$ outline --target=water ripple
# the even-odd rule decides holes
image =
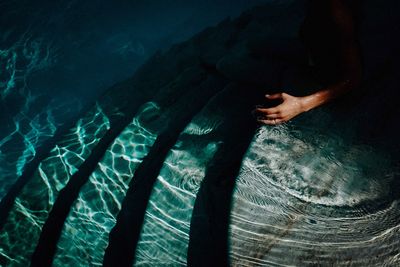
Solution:
[[[389,158],[368,146],[352,145],[346,142],[339,137],[322,135],[310,140],[292,132],[289,126],[261,128],[255,137],[243,163],[234,195],[230,229],[230,257],[233,266],[257,266],[261,265],[274,266],[302,265],[369,266],[394,266],[400,263],[398,258],[400,238],[399,224],[400,214],[398,200],[393,200],[389,206],[381,207],[381,201],[389,197],[391,180],[395,178],[398,171]],[[379,209],[372,210],[363,206],[374,202]],[[307,129],[300,129],[305,136],[312,136]]]
[[[142,107],[138,114],[124,130],[114,141],[107,150],[104,156],[90,177],[88,182],[83,187],[78,198],[75,202],[64,225],[60,239],[57,245],[57,249],[53,264],[56,266],[63,266],[66,264],[77,266],[101,266],[105,250],[108,244],[108,234],[114,226],[116,222],[116,217],[121,208],[122,201],[126,194],[130,181],[139,165],[147,154],[156,139],[157,134],[145,128],[141,122],[142,117],[158,112],[159,108],[155,103],[149,102]],[[81,255],[81,257],[70,257],[70,255]]]
[[[182,133],[178,141],[172,149],[166,159],[155,184],[147,207],[143,226],[137,247],[134,266],[186,266],[190,222],[197,193],[200,187],[201,182],[205,176],[205,170],[206,166],[212,159],[218,147],[218,139],[205,136],[209,133],[214,131],[221,122],[218,118],[213,118],[205,115],[204,111],[195,117]]]
[[[25,186],[17,197],[0,235],[0,255],[10,260],[7,266],[27,266],[41,233],[41,229],[45,222],[59,192],[68,182],[71,176],[76,172],[78,168],[90,154],[93,148],[110,127],[110,123],[107,117],[103,112],[100,106],[96,105],[88,114],[78,121],[77,125],[69,131],[50,153],[48,157],[42,161],[33,176]]]

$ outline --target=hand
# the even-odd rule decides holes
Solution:
[[[265,96],[267,100],[272,100],[281,99],[282,103],[277,106],[270,108],[258,108],[255,110],[257,114],[257,120],[264,124],[271,125],[275,125],[283,123],[288,121],[294,117],[304,112],[305,111],[303,107],[302,101],[302,97],[297,97],[284,93],[276,93],[278,94],[268,95]]]

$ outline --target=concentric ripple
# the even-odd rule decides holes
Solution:
[[[372,211],[366,208],[367,203],[376,203],[378,208],[381,200],[388,197],[390,181],[397,175],[397,169],[391,165],[390,159],[366,146],[357,146],[346,143],[340,137],[323,135],[310,139],[301,136],[313,136],[305,129],[301,129],[302,135],[286,126],[261,128],[255,137],[243,163],[233,198],[233,209],[231,214],[230,237],[230,258],[233,266],[313,266],[317,265],[328,266],[398,266],[400,262],[400,228],[399,224],[400,214],[398,200],[393,200],[389,206]]]
[[[8,217],[0,236],[0,254],[3,258],[8,260],[8,266],[28,266],[30,257],[34,250],[40,235],[42,227],[60,191],[68,182],[70,178],[89,155],[94,146],[96,145],[110,127],[110,122],[100,106],[96,105],[88,114],[78,121],[76,125],[56,146],[50,153],[48,157],[40,163],[38,169],[17,197]]]
[[[338,136],[318,132],[328,122],[321,120],[317,129],[298,128],[291,125],[260,128],[244,159],[233,196],[229,236],[230,263],[234,266],[400,266],[400,200],[392,198],[390,185],[400,174],[390,157],[366,145],[356,145]],[[154,185],[146,211],[133,265],[144,266],[186,266],[190,223],[197,194],[206,171],[228,130],[220,134],[216,129],[229,118],[222,120],[209,111],[195,117],[169,152],[164,163],[157,159],[163,166]],[[53,261],[53,266],[101,266],[110,231],[116,223],[116,218],[132,178],[157,138],[157,131],[142,122],[142,115],[158,113],[159,106],[151,102],[146,105],[107,149],[79,193],[64,224]],[[29,75],[53,65],[55,59],[49,40],[36,39],[27,32],[10,47],[0,46],[0,103],[19,102],[0,109],[8,112],[0,139],[0,199],[24,169],[45,139],[53,135],[63,119],[55,119],[58,113],[63,118],[77,106],[67,102],[62,107],[37,101],[27,83]],[[303,1],[274,1],[273,5],[246,13],[237,20],[226,20],[213,30],[209,28],[189,42],[175,45],[168,56],[157,55],[133,80],[110,92],[111,100],[126,111],[124,99],[133,99],[137,93],[135,83],[148,92],[163,84],[172,91],[165,94],[161,89],[155,98],[163,99],[165,107],[176,101],[198,77],[197,63],[214,73],[212,66],[228,53],[228,47],[233,47],[236,52],[266,34],[281,37],[298,30],[288,24],[298,24],[299,12],[291,12],[289,6]],[[97,105],[64,137],[43,161],[16,199],[0,235],[0,265],[13,266],[27,266],[41,234],[42,228],[60,192],[110,128],[111,114],[103,110],[104,106]],[[72,46],[58,49],[68,59],[58,62],[64,75],[78,80],[84,85],[104,74],[104,82],[132,71],[132,62],[142,58],[153,48],[148,42],[136,44],[131,39],[149,36],[143,27],[144,35],[122,31],[123,38],[113,34],[105,43],[99,42],[105,22],[112,31],[117,24],[108,23],[107,17],[100,16],[100,24],[90,18],[91,4],[87,3],[80,10],[81,1],[67,1],[62,5],[56,2],[53,16],[34,15],[55,26],[49,35],[66,36],[57,40],[61,43],[67,40]],[[365,60],[377,70],[387,70],[383,76],[377,75],[376,86],[387,87],[392,75],[386,55],[379,55],[377,60]],[[372,43],[373,55],[384,34],[380,32],[375,37],[369,34],[363,43]],[[275,5],[282,5],[282,12],[256,17]],[[82,76],[70,75],[76,73],[74,60],[82,56]],[[118,60],[97,61],[99,57],[110,59],[116,56],[130,66],[124,70]],[[190,70],[183,80],[172,78],[184,68]],[[371,30],[384,28],[386,24],[371,20]],[[13,30],[4,29],[1,39],[14,35]],[[190,101],[180,101],[174,111],[182,110],[179,105],[191,105]],[[105,69],[89,68],[102,62],[107,62]],[[174,116],[165,116],[164,127],[174,120]],[[69,106],[70,110],[52,112],[52,108],[62,109]],[[56,25],[64,25],[73,30],[64,31]],[[392,44],[387,50],[388,56],[396,46]],[[367,13],[375,14],[374,3]],[[42,77],[55,76],[51,70]],[[92,56],[85,56],[89,50],[94,50]],[[89,21],[87,30],[81,25]],[[79,52],[74,58],[71,49]],[[53,81],[63,84],[63,78]],[[229,125],[235,131],[238,124]],[[94,4],[96,10],[105,8]],[[250,42],[241,42],[250,36]],[[65,7],[66,13],[57,11]],[[79,94],[83,92],[78,88],[74,89]],[[372,32],[366,27],[363,32]],[[91,38],[80,38],[85,34]],[[10,10],[13,14],[20,10]]]
[[[212,159],[218,147],[218,140],[215,138],[208,138],[206,135],[214,130],[220,122],[211,118],[207,117],[200,113],[193,120],[182,133],[178,141],[172,149],[166,159],[155,184],[147,207],[144,221],[135,257],[136,261],[134,266],[186,266],[187,258],[187,252],[189,240],[189,230],[192,213],[197,193],[200,187],[201,182],[205,176],[205,170],[206,166]]]

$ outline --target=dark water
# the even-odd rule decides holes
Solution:
[[[148,191],[148,203],[138,229],[137,243],[131,256],[137,266],[184,266],[188,258],[210,257],[206,251],[188,249],[197,231],[190,228],[193,215],[199,215],[196,199],[202,186],[222,151],[230,151],[227,133],[232,132],[232,141],[238,135],[234,120],[226,119],[229,115],[240,117],[225,100],[239,98],[230,87],[206,101],[208,89],[221,82],[212,80],[204,85],[204,105],[201,96],[190,94],[191,79],[204,75],[189,67],[177,76],[173,76],[174,61],[191,55],[182,54],[179,46],[169,50],[170,45],[185,40],[206,26],[213,25],[229,15],[237,16],[242,10],[257,4],[275,1],[175,1],[173,5],[163,1],[80,2],[76,1],[56,1],[36,3],[28,1],[1,2],[0,83],[0,196],[3,200],[1,212],[0,266],[28,266],[33,254],[36,260],[47,254],[47,248],[54,244],[53,266],[101,266],[106,253],[126,246],[110,239],[111,229],[121,229],[120,221],[137,222],[130,214],[118,217],[119,212],[125,215],[127,196],[145,194],[139,177],[150,176],[153,166],[160,166]],[[364,47],[367,96],[351,109],[352,116],[330,108],[321,108],[283,126],[257,128],[240,166],[232,192],[215,190],[232,196],[227,234],[229,259],[233,266],[326,266],[396,266],[400,264],[399,234],[398,155],[396,93],[396,42],[385,43],[393,35],[390,25],[397,23],[394,9],[399,5],[389,1],[393,9],[366,0],[365,17],[375,16],[374,20],[364,19],[360,39]],[[158,48],[167,51],[159,62],[154,58],[142,68],[143,81],[131,76]],[[171,74],[175,82],[157,95],[155,88],[164,80],[168,81]],[[15,189],[10,207],[5,209],[4,200],[11,187]],[[20,176],[26,177],[21,187],[12,187]],[[166,155],[151,162],[146,155]],[[59,239],[52,241],[53,235],[60,224]],[[157,151],[171,141],[171,149]],[[112,84],[127,79],[106,92],[101,96]],[[54,138],[54,144],[41,151]],[[188,123],[176,124],[187,119]]]
[[[55,133],[56,129],[76,116],[82,108],[93,102],[106,89],[115,83],[131,76],[142,63],[157,50],[187,38],[206,26],[214,24],[229,15],[237,15],[241,10],[264,1],[238,1],[232,4],[227,1],[175,1],[173,5],[158,1],[121,1],[115,4],[107,1],[86,2],[74,1],[2,1],[1,6],[0,28],[1,32],[0,53],[1,131],[1,173],[8,177],[3,179],[0,188],[0,196],[3,197],[9,187],[22,172],[25,164],[31,160],[40,144]]]

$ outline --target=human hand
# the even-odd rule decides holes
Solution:
[[[264,108],[258,107],[255,111],[257,115],[257,120],[261,123],[269,125],[275,125],[283,123],[288,121],[294,117],[304,112],[305,112],[302,102],[302,97],[297,97],[290,95],[286,93],[276,93],[278,94],[268,95],[265,96],[267,100],[277,100],[281,99],[282,103],[274,107],[270,108]]]

